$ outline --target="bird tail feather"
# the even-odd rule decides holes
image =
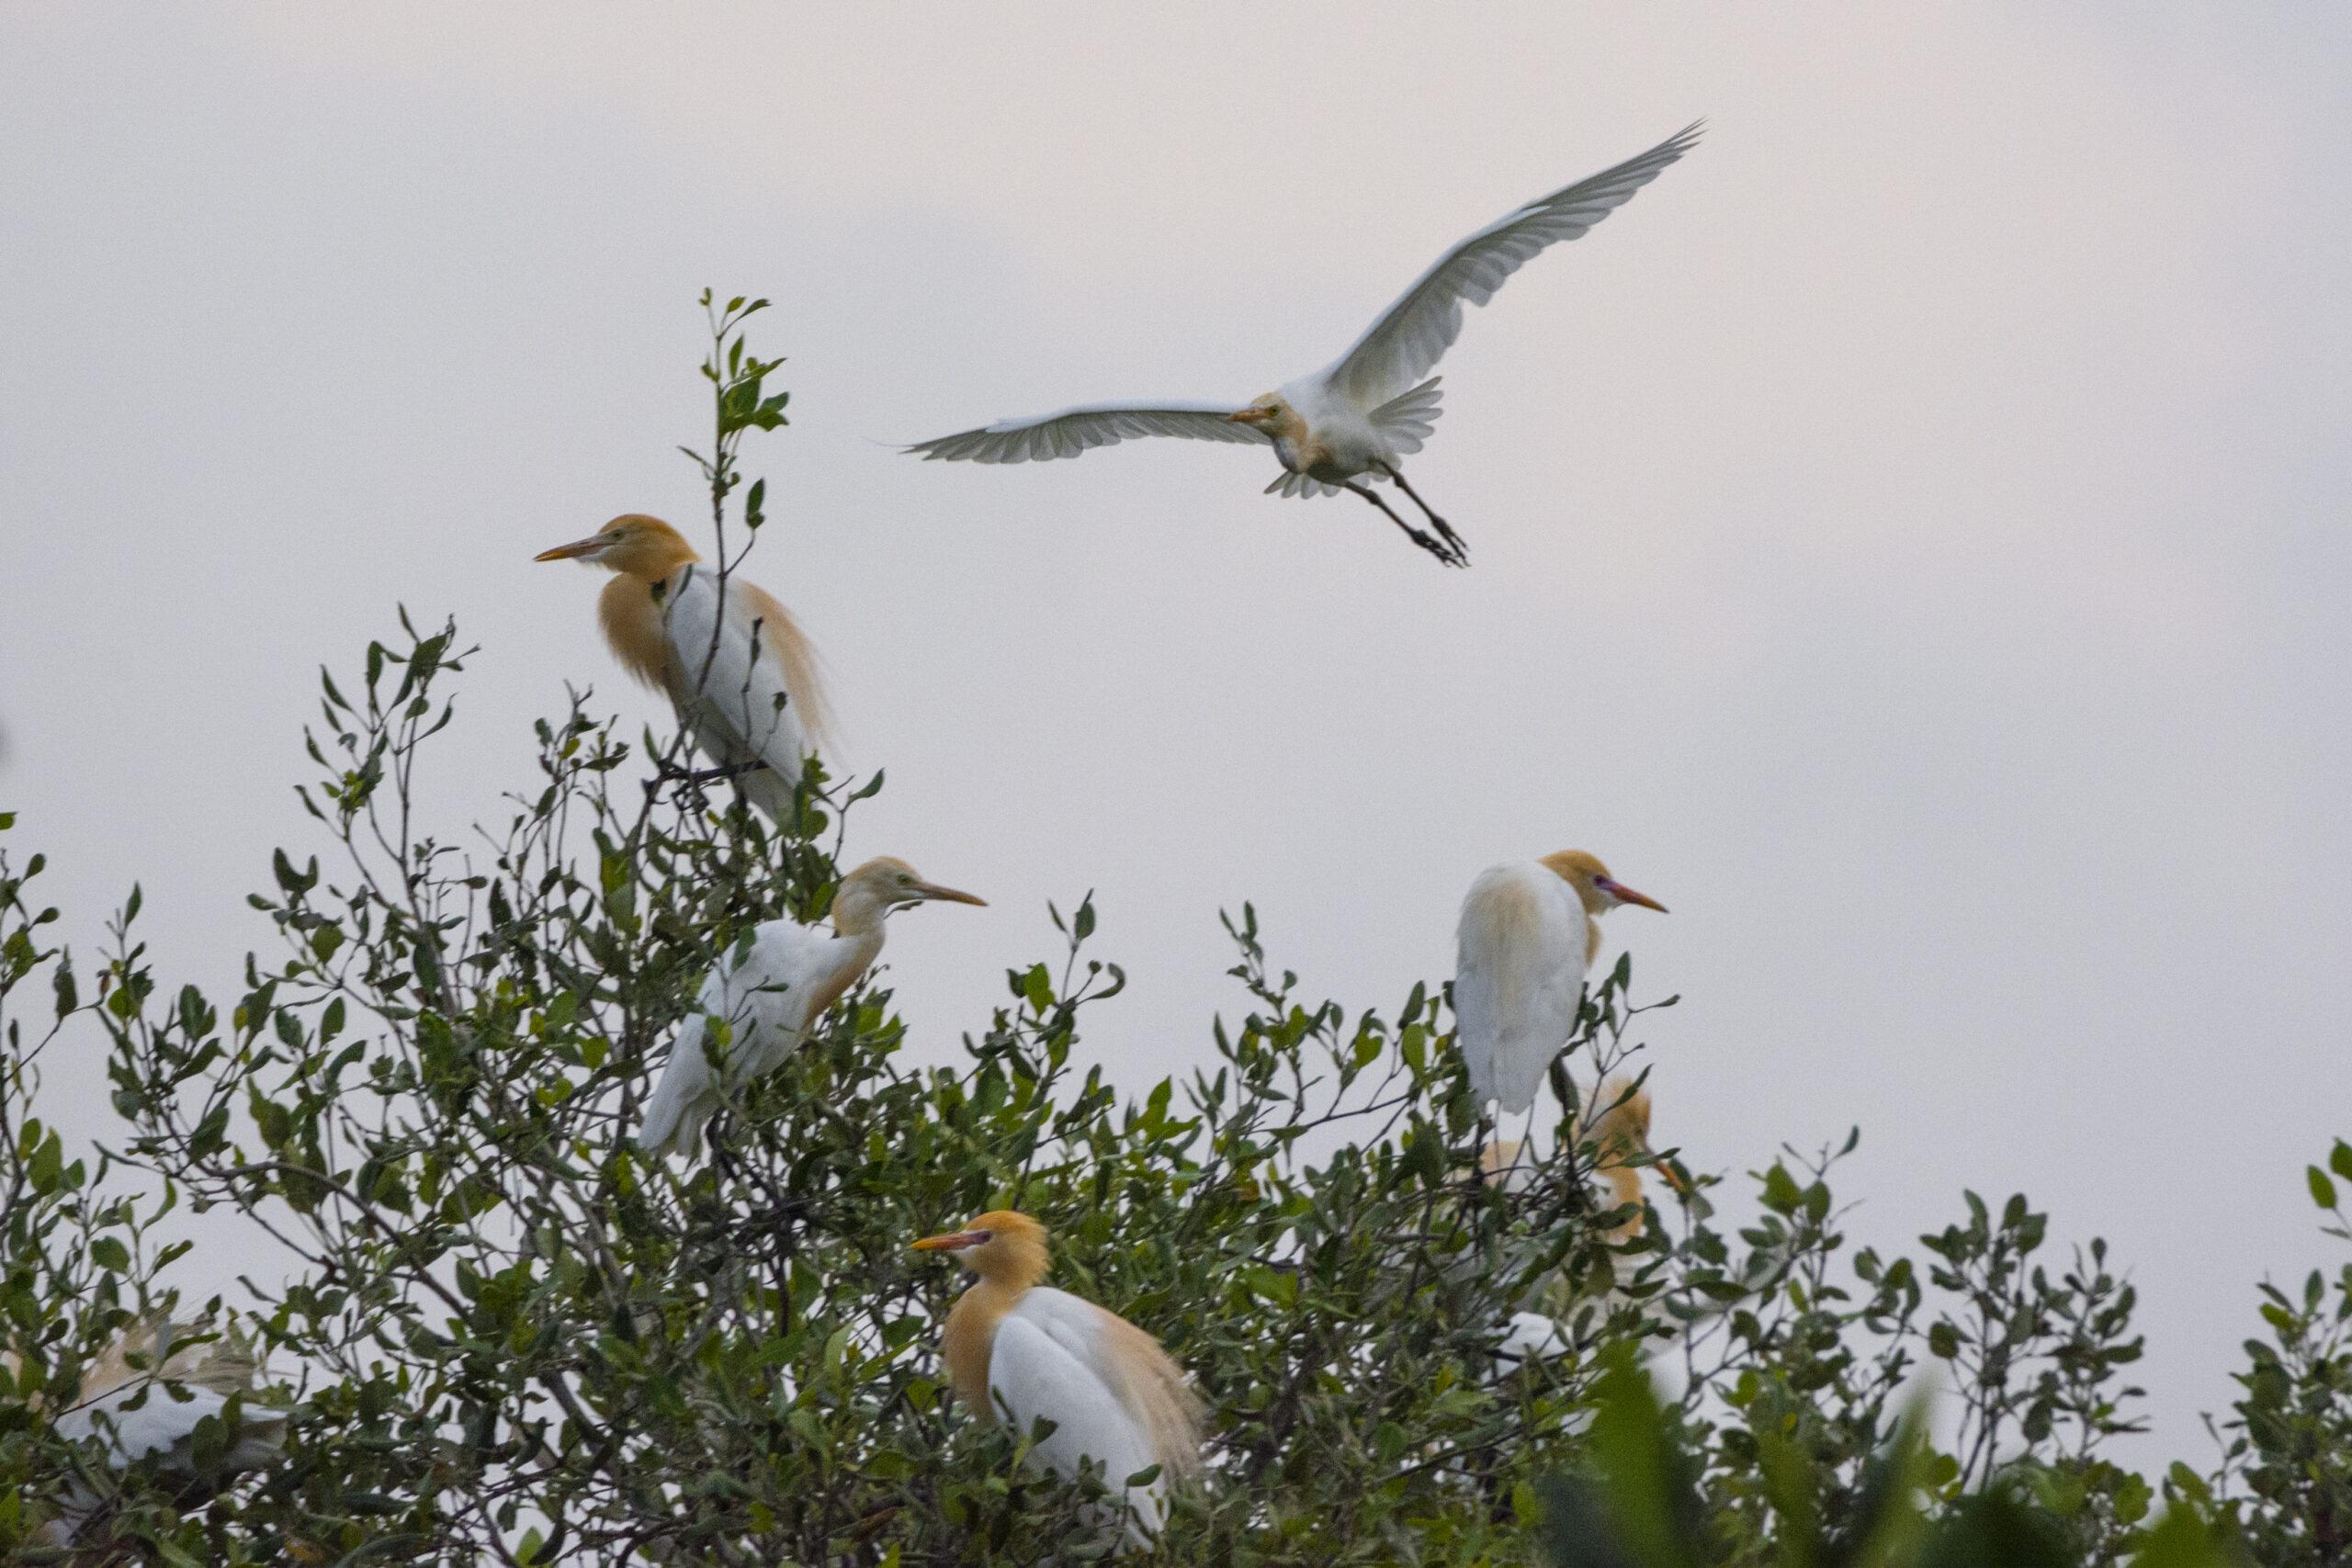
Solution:
[[[670,1158],[697,1146],[709,1111],[691,1100],[672,1078],[665,1077],[647,1104],[645,1118],[635,1141],[639,1149],[657,1158]]]
[[[1263,493],[1277,494],[1286,497],[1309,498],[1340,493],[1340,487],[1297,473],[1286,471],[1267,486]]]
[[[1434,422],[1442,416],[1440,377],[1432,377],[1377,407],[1371,414],[1371,422],[1387,439],[1399,456],[1417,452],[1433,433]]]

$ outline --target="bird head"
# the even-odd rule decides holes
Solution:
[[[844,931],[863,930],[893,908],[932,901],[948,901],[985,907],[986,900],[968,893],[925,881],[905,861],[885,856],[865,862],[843,877],[835,894],[832,909],[836,928]]]
[[[673,526],[646,514],[625,514],[615,518],[595,535],[542,551],[534,558],[540,561],[576,559],[605,567],[617,573],[654,580],[665,578],[679,568],[700,558]]]
[[[962,1230],[923,1237],[911,1244],[916,1251],[952,1251],[965,1269],[985,1278],[1026,1287],[1042,1279],[1047,1269],[1048,1249],[1046,1229],[1036,1220],[1014,1211],[998,1210],[978,1215]]]
[[[1541,863],[1568,883],[1575,891],[1589,916],[1597,916],[1622,904],[1632,904],[1667,913],[1665,906],[1612,878],[1600,859],[1584,851],[1570,850],[1544,857]]]
[[[1271,435],[1283,435],[1296,421],[1296,415],[1280,395],[1270,393],[1254,400],[1250,405],[1227,416],[1227,422],[1249,425]]]

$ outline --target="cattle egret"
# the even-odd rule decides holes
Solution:
[[[1631,1089],[1622,1077],[1606,1079],[1589,1100],[1579,1120],[1576,1141],[1596,1145],[1594,1173],[1611,1188],[1611,1208],[1640,1204],[1643,1190],[1638,1163],[1651,1154],[1647,1139],[1652,1109],[1645,1089]],[[1495,1139],[1481,1147],[1479,1175],[1509,1194],[1525,1193],[1532,1186],[1537,1171],[1521,1139]],[[1639,1235],[1644,1224],[1639,1213],[1610,1235],[1613,1241]]]
[[[1125,1495],[1130,1540],[1147,1545],[1164,1519],[1170,1480],[1199,1472],[1199,1405],[1178,1366],[1151,1336],[1100,1306],[1038,1282],[1048,1270],[1046,1232],[1035,1219],[1012,1211],[981,1213],[963,1230],[915,1241],[918,1251],[952,1251],[978,1280],[956,1301],[943,1327],[942,1350],[955,1393],[984,1419],[995,1420],[1000,1406],[1024,1433],[1043,1416],[1054,1428],[1032,1451],[1055,1474],[1074,1474],[1082,1460],[1099,1467],[1110,1490]],[[1129,1478],[1156,1465],[1159,1473],[1145,1487],[1128,1489]]]
[[[799,1046],[824,1012],[867,971],[884,946],[887,916],[895,908],[932,900],[985,906],[975,895],[924,881],[905,861],[882,856],[865,863],[843,877],[832,899],[829,929],[774,919],[755,926],[747,953],[723,958],[701,988],[695,1011],[729,1026],[724,1079],[714,1066],[701,1033],[690,1025],[674,1044],[661,1080],[648,1102],[639,1146],[661,1156],[694,1149],[708,1119],[723,1106],[726,1091],[771,1070]]]
[[[831,715],[818,679],[816,652],[788,612],[768,593],[729,572],[723,584],[674,527],[650,515],[624,514],[586,538],[542,551],[537,560],[577,559],[607,568],[616,575],[600,595],[600,618],[607,639],[625,670],[668,695],[698,748],[772,821],[791,819],[804,757],[827,738]]]
[[[284,1411],[241,1404],[236,1440],[199,1472],[197,1457],[197,1428],[206,1420],[222,1423],[232,1398],[251,1392],[258,1369],[243,1345],[227,1337],[171,1348],[202,1331],[157,1315],[135,1322],[85,1374],[79,1401],[52,1422],[57,1436],[76,1443],[96,1439],[107,1469],[118,1473],[142,1463],[178,1487],[210,1485],[268,1463],[280,1450],[287,1419]],[[88,1481],[76,1479],[60,1499],[60,1516],[46,1530],[51,1544],[69,1545],[105,1498]],[[133,1366],[134,1353],[146,1364]]]
[[[1506,1114],[1530,1110],[1550,1065],[1574,1032],[1586,970],[1600,943],[1596,917],[1623,903],[1664,911],[1664,906],[1612,879],[1600,860],[1581,851],[1566,851],[1537,861],[1498,864],[1480,874],[1466,896],[1460,917],[1457,972],[1453,989],[1457,1048],[1463,1053],[1476,1101],[1498,1100]]]
[[[1652,1156],[1648,1140],[1652,1104],[1645,1090],[1614,1077],[1604,1080],[1586,1101],[1576,1141],[1595,1146],[1594,1172],[1610,1189],[1609,1208],[1634,1207],[1633,1215],[1608,1230],[1606,1240],[1620,1245],[1640,1236],[1645,1225],[1640,1163]],[[1575,1347],[1567,1326],[1553,1316],[1521,1308],[1502,1320],[1495,1354],[1500,1365],[1489,1382],[1520,1366],[1567,1353]],[[1521,1157],[1524,1145],[1516,1139],[1489,1142],[1481,1151],[1480,1170],[1508,1192],[1522,1192],[1533,1183],[1534,1167]],[[1670,1167],[1657,1168],[1668,1186],[1680,1191],[1680,1185]],[[1616,1276],[1612,1268],[1610,1289],[1615,1289]]]
[[[1128,438],[1160,436],[1272,445],[1284,472],[1266,489],[1295,498],[1350,491],[1376,506],[1415,543],[1447,565],[1466,565],[1466,549],[1459,535],[1425,503],[1402,475],[1402,459],[1420,449],[1440,413],[1439,378],[1429,374],[1462,331],[1464,303],[1484,306],[1520,266],[1549,245],[1579,237],[1694,146],[1701,128],[1695,124],[1646,152],[1514,210],[1455,244],[1417,279],[1337,362],[1237,409],[1229,402],[1146,400],[1080,405],[1035,418],[1009,420],[907,446],[928,459],[1006,463],[1069,457]],[[1427,518],[1436,536],[1412,525],[1367,485],[1385,479],[1394,481]]]

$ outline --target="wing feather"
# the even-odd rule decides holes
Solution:
[[[1525,205],[1457,243],[1418,278],[1325,374],[1331,383],[1363,407],[1392,398],[1428,374],[1462,332],[1464,301],[1482,307],[1517,269],[1552,244],[1580,237],[1696,144],[1702,125],[1695,123],[1659,145],[1626,162]]]
[[[730,952],[713,968],[673,1042],[666,1065],[646,1105],[637,1144],[658,1157],[690,1155],[699,1146],[706,1123],[725,1103],[725,1089],[712,1061],[705,1019],[721,1019],[729,1024],[726,1082],[738,1086],[770,1071],[803,1043],[811,1023],[862,971],[843,961],[831,931],[779,919],[760,923],[740,964]]]
[[[1030,419],[1001,421],[990,425],[912,445],[903,449],[931,460],[966,460],[992,464],[1040,461],[1079,457],[1088,450],[1125,440],[1159,436],[1242,444],[1271,445],[1271,438],[1253,426],[1230,423],[1227,418],[1238,405],[1158,400],[1154,402],[1113,402],[1077,406]]]
[[[1130,1530],[1139,1543],[1157,1532],[1164,1515],[1169,1470],[1154,1449],[1152,1431],[1127,1406],[1107,1371],[1097,1365],[1102,1354],[1100,1328],[1082,1302],[1048,1287],[1030,1290],[998,1325],[989,1351],[989,1391],[1020,1431],[1029,1433],[1040,1416],[1054,1423],[1054,1430],[1032,1450],[1036,1461],[1057,1474],[1076,1474],[1082,1461],[1099,1467],[1106,1486],[1116,1495],[1130,1475],[1159,1463],[1163,1473],[1148,1488],[1126,1492]]]
[[[1539,864],[1503,864],[1480,874],[1464,901],[1459,924],[1457,969],[1453,990],[1457,1049],[1462,1052],[1477,1101],[1498,1100],[1506,1113],[1521,1113],[1532,1105],[1549,1065],[1574,1032],[1585,968],[1585,916],[1564,883]]]
[[[767,766],[739,775],[734,781],[752,804],[774,821],[790,820],[804,757],[812,751],[803,718],[823,719],[824,702],[814,682],[814,654],[803,635],[773,598],[729,577],[722,604],[718,576],[697,563],[673,579],[663,617],[670,655],[663,683],[701,750],[718,766],[759,761]]]

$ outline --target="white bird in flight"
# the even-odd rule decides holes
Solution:
[[[1531,1109],[1550,1065],[1574,1033],[1586,971],[1600,942],[1596,917],[1624,903],[1665,912],[1665,906],[1613,879],[1600,861],[1585,852],[1570,850],[1534,861],[1499,863],[1478,875],[1464,899],[1459,922],[1457,971],[1453,990],[1457,1042],[1478,1104],[1498,1100],[1506,1114]]]
[[[1542,250],[1587,232],[1696,143],[1702,126],[1695,124],[1646,152],[1523,206],[1458,243],[1419,277],[1334,364],[1236,410],[1230,403],[1155,400],[1085,404],[1035,418],[1010,420],[910,446],[905,451],[933,459],[1005,463],[1074,457],[1093,447],[1147,435],[1272,445],[1285,472],[1266,489],[1298,498],[1351,491],[1381,509],[1415,543],[1448,565],[1466,565],[1464,542],[1405,481],[1401,459],[1419,450],[1440,413],[1439,378],[1429,374],[1462,331],[1464,302],[1483,306],[1518,268]],[[1435,535],[1413,525],[1361,480],[1393,480],[1425,515]]]
[[[1199,1404],[1181,1370],[1151,1335],[1096,1303],[1039,1283],[1049,1269],[1046,1229],[1033,1218],[1009,1210],[980,1214],[962,1230],[914,1242],[918,1251],[952,1251],[978,1280],[954,1303],[942,1330],[942,1352],[956,1394],[984,1421],[995,1421],[1001,1407],[1024,1435],[1043,1416],[1054,1428],[1032,1451],[1033,1459],[1056,1474],[1074,1474],[1083,1461],[1098,1467],[1110,1492],[1125,1496],[1129,1541],[1146,1547],[1163,1523],[1170,1482],[1200,1472]],[[1127,1488],[1129,1477],[1156,1466],[1159,1473],[1144,1488]]]
[[[977,896],[924,881],[903,861],[883,856],[865,863],[843,877],[832,900],[830,930],[777,919],[759,924],[743,956],[723,958],[701,988],[695,1015],[726,1022],[729,1033],[724,1080],[711,1061],[704,1030],[690,1023],[682,1031],[647,1108],[637,1143],[650,1153],[665,1156],[690,1151],[698,1144],[706,1122],[725,1104],[726,1090],[771,1071],[803,1043],[817,1021],[868,970],[884,947],[886,919],[891,909],[931,900],[985,905]]]
[[[588,537],[542,551],[537,560],[579,559],[616,573],[600,596],[600,619],[610,648],[631,675],[666,694],[702,752],[773,822],[792,821],[804,759],[828,736],[831,716],[819,681],[815,650],[787,611],[766,592],[729,571],[723,585],[675,528],[651,516],[625,513]]]

